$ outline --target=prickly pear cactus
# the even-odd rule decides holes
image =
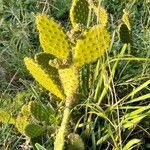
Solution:
[[[16,119],[15,125],[19,132],[23,135],[25,135],[25,127],[29,124],[29,120],[27,119],[30,119],[26,116],[24,116],[18,115]]]
[[[106,51],[109,47],[110,42],[110,38],[109,34],[105,28],[98,26],[100,25],[95,25],[87,32],[85,34],[84,38],[78,40],[76,45],[74,49],[74,63],[76,67],[81,67],[85,64],[86,64],[90,63],[94,61],[106,52]]]
[[[15,124],[15,120],[9,112],[5,110],[0,108],[0,122],[7,124]]]
[[[42,14],[38,14],[36,18],[36,22],[38,31],[39,31],[39,37],[41,45],[41,46],[45,52],[49,53],[55,56],[60,59],[68,59],[69,56],[70,58],[70,47],[68,39],[62,28],[60,24],[59,24],[51,18],[50,18],[47,16]]]
[[[106,27],[107,25],[108,19],[108,15],[106,10],[101,6],[102,7],[95,7],[94,10],[97,16],[98,23],[103,27]]]
[[[129,19],[129,13],[128,12],[124,10],[123,12],[124,12],[123,16],[122,17],[122,23],[119,28],[119,37],[122,43],[131,43],[131,27]]]
[[[79,28],[82,28],[83,26],[83,28],[87,26],[88,19],[89,9],[89,5],[87,1],[85,0],[73,0],[73,1],[70,12],[70,18],[72,25],[74,29],[74,31],[77,31],[81,29]]]
[[[30,111],[32,116],[37,120],[41,122],[44,121],[48,123],[49,121],[50,112],[47,107],[40,103],[41,102],[35,102],[33,101],[29,103],[30,107]]]
[[[64,95],[62,90],[60,86],[60,85],[57,84],[57,83],[52,77],[56,75],[55,73],[53,76],[53,70],[52,72],[48,72],[44,70],[41,66],[32,59],[30,58],[25,58],[24,61],[27,68],[35,79],[45,88],[55,95],[61,99],[65,99],[65,95]]]
[[[24,104],[21,109],[21,112],[23,116],[29,117],[31,114],[30,108],[29,104]]]
[[[47,129],[45,128],[44,127],[34,123],[29,123],[29,124],[25,126],[24,131],[25,135],[28,137],[32,138],[37,137],[43,134],[45,133],[43,132]]]
[[[79,85],[79,74],[77,68],[73,66],[69,67],[71,68],[59,69],[60,80],[61,79],[64,90],[67,97],[69,97],[73,95],[76,91]]]
[[[81,137],[77,134],[73,133],[72,133],[68,135],[67,150],[85,150],[85,146],[83,141]]]

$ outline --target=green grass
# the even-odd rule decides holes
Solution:
[[[79,104],[74,107],[72,111],[72,119],[70,122],[70,131],[77,133],[81,136],[85,143],[87,150],[112,150],[128,150],[127,145],[126,144],[130,141],[134,144],[138,143],[135,148],[139,150],[146,150],[150,148],[150,121],[150,94],[150,39],[150,2],[147,0],[137,0],[131,1],[127,0],[123,1],[119,0],[102,0],[102,1],[109,13],[109,30],[113,36],[110,51],[107,52],[106,56],[100,59],[91,65],[86,65],[82,70],[81,74],[82,78],[82,82],[80,86],[80,93],[81,95]],[[70,0],[56,0],[52,2],[50,1],[33,0],[21,1],[10,0],[10,1],[3,0],[0,6],[0,96],[0,107],[9,111],[16,115],[23,104],[33,100],[41,102],[56,110],[56,115],[53,119],[54,124],[60,125],[60,121],[62,116],[63,107],[63,103],[54,101],[53,96],[49,98],[49,94],[33,81],[26,69],[23,62],[23,58],[27,56],[32,56],[41,50],[35,25],[35,16],[37,12],[43,12],[52,16],[64,24],[67,30],[69,27],[68,11],[70,6]],[[0,149],[17,149],[31,146],[25,138],[18,133],[14,126],[5,125],[0,122]],[[119,41],[118,34],[118,27],[120,23],[124,8],[129,10],[132,23],[132,43],[131,47],[124,45]],[[39,139],[39,143],[49,150],[49,149],[53,149],[53,135],[46,134],[45,139]],[[136,140],[140,138],[140,142]],[[137,139],[133,141],[132,139]]]

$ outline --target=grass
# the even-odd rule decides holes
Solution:
[[[149,99],[150,83],[150,57],[150,16],[149,18],[150,10],[149,6],[150,2],[147,0],[142,1],[138,0],[131,1],[127,0],[122,2],[119,0],[103,0],[103,2],[110,15],[110,20],[109,29],[113,35],[111,47],[106,56],[91,65],[87,65],[83,68],[81,73],[82,77],[82,82],[80,86],[80,92],[82,96],[79,104],[75,106],[72,112],[73,117],[70,123],[70,130],[80,135],[86,144],[86,149],[99,150],[97,149],[118,150],[128,150],[130,144],[135,144],[135,149],[146,150],[150,148],[149,138],[150,140],[150,121],[150,103]],[[43,12],[51,15],[58,20],[65,24],[67,31],[68,25],[68,20],[69,0],[41,1],[29,0],[24,2],[12,0],[8,1],[3,0],[0,9],[0,14],[1,18],[0,23],[0,92],[1,95],[0,102],[1,107],[12,111],[15,115],[24,103],[33,100],[41,101],[43,103],[56,109],[56,115],[53,121],[58,125],[60,124],[60,120],[63,107],[63,103],[54,102],[41,87],[34,82],[23,64],[23,58],[26,56],[32,56],[36,53],[41,50],[38,39],[38,34],[35,28],[35,14],[38,12]],[[25,138],[19,134],[13,126],[0,124],[0,145],[1,149],[24,149],[31,146]],[[131,47],[121,44],[118,37],[118,27],[124,8],[128,9],[130,13],[132,22],[132,43]],[[46,140],[40,138],[40,142],[46,149],[53,149],[53,136],[47,135]]]

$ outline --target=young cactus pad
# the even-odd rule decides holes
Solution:
[[[41,45],[41,46],[45,52],[47,52],[57,57],[58,58],[63,60],[66,59],[70,56],[70,47],[68,39],[66,35],[63,31],[63,30],[60,24],[59,24],[51,18],[48,17],[48,16],[40,14],[38,14],[36,18],[36,20],[37,28],[39,32],[39,37]]]
[[[85,0],[73,0],[72,6],[70,12],[70,19],[73,27],[75,31],[78,31],[81,25],[81,27],[86,27],[88,18],[89,10],[89,5],[87,1]]]
[[[79,75],[77,69],[73,66],[69,67],[71,68],[59,69],[59,73],[62,84],[66,95],[68,97],[72,96],[76,91],[78,87],[79,83]]]
[[[86,64],[90,63],[94,61],[98,58],[103,54],[104,54],[109,47],[110,40],[110,36],[106,29],[102,27],[98,26],[100,25],[94,25],[89,31],[85,33],[85,37],[82,39],[80,39],[78,40],[74,50],[74,63],[76,67],[81,67],[85,64]]]
[[[10,113],[5,110],[0,108],[0,122],[8,124],[15,124],[15,119],[12,117]]]
[[[106,27],[108,20],[108,15],[106,10],[102,7],[94,7],[94,10],[97,16],[98,20],[98,21],[102,27]]]
[[[65,99],[65,95],[63,93],[61,88],[53,79],[50,74],[51,74],[51,72],[47,73],[43,68],[32,59],[30,58],[25,58],[24,61],[27,68],[35,79],[36,80],[46,89],[50,91],[51,93],[55,95],[59,98],[61,99]]]
[[[26,116],[19,116],[21,115],[17,116],[16,120],[16,124],[15,125],[19,132],[23,135],[25,135],[25,128],[28,123],[29,125],[28,117]]]

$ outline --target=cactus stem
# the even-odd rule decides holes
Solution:
[[[66,100],[64,112],[62,122],[57,134],[56,137],[54,145],[54,150],[63,150],[64,148],[65,135],[67,131],[67,128],[70,116],[70,112],[73,104],[74,104],[75,100],[75,96],[71,96],[71,97],[66,98]]]

